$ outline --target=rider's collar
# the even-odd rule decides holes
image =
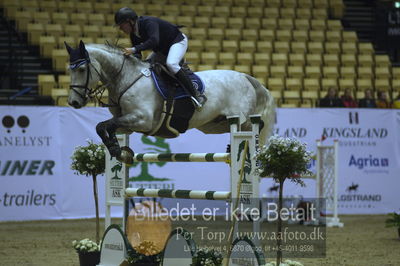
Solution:
[[[79,60],[75,60],[75,61],[70,63],[70,69],[73,70],[84,64],[88,63],[91,61],[88,59],[77,59]]]

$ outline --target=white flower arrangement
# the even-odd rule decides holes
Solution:
[[[83,239],[78,242],[77,240],[72,241],[72,245],[75,250],[79,253],[100,252],[98,251],[100,251],[101,243],[101,242],[98,244],[95,242],[87,238],[85,239]]]
[[[88,140],[88,146],[77,146],[75,149],[73,154],[71,158],[72,160],[71,169],[76,171],[77,173],[88,176],[91,175],[96,175],[104,173],[105,169],[105,148],[103,144],[94,144],[92,141]]]
[[[304,266],[303,264],[297,261],[287,260],[285,260],[282,264],[281,262],[279,266]],[[266,264],[264,265],[266,266],[276,266],[276,262],[270,262]]]
[[[262,177],[272,176],[277,182],[280,179],[290,178],[294,181],[303,185],[303,181],[299,178],[302,176],[311,174],[307,167],[311,159],[311,153],[306,150],[306,145],[301,143],[297,139],[291,138],[286,138],[275,135],[269,138],[268,146],[264,146],[255,154],[254,158],[259,161],[255,172]]]

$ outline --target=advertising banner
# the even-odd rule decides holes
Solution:
[[[107,108],[85,108],[77,110],[65,107],[26,107],[0,106],[0,113],[0,205],[0,221],[75,218],[94,217],[94,206],[92,182],[91,177],[77,175],[70,169],[71,157],[76,146],[86,144],[88,139],[97,143],[101,142],[95,131],[96,124],[112,117]],[[346,109],[304,109],[278,109],[274,133],[282,136],[295,137],[308,145],[310,151],[316,152],[316,139],[323,139],[323,143],[329,145],[336,139],[339,141],[339,214],[375,214],[400,211],[396,189],[400,186],[400,181],[398,176],[400,159],[400,112],[394,110]],[[229,165],[224,163],[175,163],[160,162],[134,164],[129,171],[130,184],[135,187],[177,189],[216,190],[230,190]],[[207,135],[195,129],[188,131],[175,139],[163,139],[134,133],[130,137],[130,146],[136,153],[189,152],[225,152],[229,143],[229,134]],[[285,182],[284,192],[286,196],[315,197],[315,179],[305,179],[306,187],[295,185],[289,181]],[[260,193],[263,197],[277,197],[277,185],[270,179],[262,179]],[[105,189],[104,176],[97,176],[98,184],[100,212],[104,216]],[[112,216],[121,215],[122,209],[112,210]],[[311,169],[315,169],[315,161],[311,164]]]

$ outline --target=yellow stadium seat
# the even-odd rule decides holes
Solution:
[[[38,77],[38,82],[39,94],[42,95],[49,96],[51,95],[52,87],[53,89],[56,85],[56,83],[54,75],[48,74],[39,74]]]
[[[16,11],[16,23],[18,30],[25,32],[27,31],[27,25],[33,20],[33,16],[31,11]]]
[[[194,21],[193,17],[187,16],[178,16],[177,19],[177,24],[187,27],[193,27],[194,25]]]
[[[375,66],[389,66],[391,64],[388,55],[374,55]]]
[[[189,39],[189,44],[188,49],[191,51],[198,52],[202,52],[204,47],[204,41],[202,40],[191,39],[190,41]]]
[[[358,65],[361,66],[366,66],[370,67],[374,65],[374,60],[372,55],[368,54],[359,54],[358,57]]]
[[[356,54],[358,53],[358,49],[357,44],[356,42],[342,42],[341,45],[341,49],[343,53],[348,54]]]
[[[82,27],[83,31],[83,35],[86,37],[90,37],[94,39],[101,36],[101,34],[100,27],[96,25],[85,25]]]
[[[208,38],[211,39],[216,40],[220,40],[224,39],[224,30],[220,28],[209,28],[208,31]]]
[[[215,65],[213,64],[201,64],[197,65],[197,71],[202,71],[211,70],[215,69]]]
[[[356,88],[356,84],[354,79],[352,79],[340,78],[339,81],[339,87],[341,91],[345,91],[343,90],[348,89],[354,90]]]
[[[57,46],[56,42],[56,38],[53,36],[40,36],[39,40],[40,52],[41,56],[49,58],[51,58],[52,52],[52,50],[56,48]]]
[[[215,69],[224,70],[233,70],[233,65],[216,65]]]
[[[279,105],[280,101],[281,103],[282,95],[282,91],[280,90],[274,90],[270,91],[270,92],[272,96],[275,100],[276,104]],[[269,88],[270,88],[269,84],[268,87]],[[271,82],[272,84],[272,81]],[[267,83],[268,85],[268,82]]]
[[[312,15],[314,19],[327,19],[328,17],[327,9],[325,8],[316,8],[312,9]],[[327,0],[322,0],[325,1]]]
[[[196,6],[192,5],[182,5],[181,8],[181,15],[184,16],[190,16],[194,17],[197,16],[197,10]],[[201,12],[200,15],[203,15]]]
[[[380,79],[390,79],[392,75],[391,74],[390,67],[388,66],[375,66],[374,72],[375,74],[375,78]]]
[[[219,16],[222,17],[229,17],[230,15],[230,6],[215,6],[213,7],[214,11],[214,14]]]
[[[68,106],[68,101],[67,103],[68,95],[68,89],[54,89],[51,91],[51,95],[55,102],[57,106]]]
[[[269,73],[270,71],[270,76],[276,78],[283,78],[287,76],[286,67],[287,66],[278,65],[271,65],[270,68]]]
[[[327,29],[330,30],[342,30],[342,28],[343,28],[340,20],[327,20]]]
[[[222,49],[221,41],[217,40],[205,40],[203,43],[204,47],[203,48],[204,51],[215,52],[220,52]]]
[[[88,16],[88,23],[91,25],[103,26],[106,25],[106,20],[104,14],[92,14]]]
[[[390,80],[388,79],[375,79],[374,82],[374,86],[376,91],[389,91],[391,88]]]
[[[292,40],[292,31],[290,30],[284,29],[282,30],[277,30],[276,33],[276,40],[279,41],[288,41]]]
[[[252,18],[245,18],[245,28],[250,29],[260,29],[261,27],[261,22],[260,18],[250,17]]]
[[[309,20],[307,19],[295,19],[294,21],[295,29],[300,30],[309,30],[310,26]]]
[[[271,57],[272,59],[272,64],[275,65],[287,65],[288,63],[288,57],[286,53],[272,53]]]
[[[190,33],[191,39],[194,39],[203,40],[207,39],[208,35],[207,34],[207,30],[204,28],[192,28],[190,29]]]
[[[44,25],[40,23],[28,23],[27,26],[28,39],[31,44],[35,45],[39,45],[39,40],[41,35],[44,35],[45,31]]]
[[[357,69],[357,74],[358,78],[363,79],[369,79],[374,78],[374,72],[371,66],[358,66]]]
[[[79,1],[79,4],[76,5],[78,5],[76,9],[77,12],[79,12],[87,14],[92,14],[94,11],[92,3],[90,2]]]
[[[116,28],[112,26],[103,26],[101,27],[100,28],[101,32],[101,36],[105,38],[109,38],[112,39],[116,38],[118,33]]]
[[[66,66],[69,56],[67,51],[64,47],[64,49],[53,49],[52,52],[52,58],[53,68],[57,71],[61,72],[65,72],[66,70]]]
[[[310,23],[311,25],[311,29],[316,30],[322,31],[326,29],[327,25],[326,24],[326,20],[324,19],[312,19]]]
[[[310,30],[309,33],[309,40],[312,42],[324,42],[325,40],[325,32],[322,30]]]
[[[319,78],[321,76],[321,72],[322,72],[320,67],[318,66],[305,66],[305,76],[309,78]]]
[[[354,66],[349,67],[343,66],[345,67],[340,67],[340,77],[342,78],[351,79],[355,79],[357,77],[357,73]]]
[[[97,2],[97,1],[93,3],[93,8],[96,13],[105,14],[109,13],[113,13],[115,12],[112,8],[111,3],[107,2]]]
[[[238,42],[233,40],[223,40],[222,43],[222,48],[224,52],[237,52],[238,50]]]
[[[185,57],[186,61],[190,64],[192,64],[196,66],[200,63],[200,57],[198,52],[187,52],[185,55]]]
[[[4,10],[4,15],[8,18],[14,20],[15,20],[17,11],[20,10],[21,6],[19,1],[11,0],[3,0],[2,3],[2,7]]]
[[[256,51],[259,53],[271,53],[273,50],[273,42],[271,41],[258,41],[256,44]]]
[[[87,44],[90,43],[94,43],[95,38],[91,37],[81,37],[80,40],[81,40],[85,43]]]
[[[178,16],[181,14],[180,7],[182,5],[166,4],[168,5],[163,5],[163,14],[166,16]],[[207,7],[205,10],[204,6],[198,6],[199,12],[204,16],[211,16],[213,13],[213,11],[211,7]],[[208,12],[211,11],[211,13]],[[202,12],[199,11],[201,10]]]
[[[198,14],[201,14],[201,16],[213,17],[214,13],[214,7],[209,5],[202,5],[197,7]],[[186,13],[181,13],[186,15],[188,14]],[[191,14],[194,15],[196,14]],[[166,11],[165,9],[164,11]],[[171,14],[173,14],[172,12]],[[176,15],[178,15],[177,13]]]
[[[395,78],[400,77],[400,67],[392,67],[392,76]]]
[[[274,90],[283,91],[284,89],[284,78],[269,77],[267,81],[268,89],[274,91]]]
[[[208,28],[211,26],[211,22],[212,20],[214,22],[216,18],[212,18],[214,19],[210,20],[210,18],[203,16],[196,16],[198,17],[194,17],[194,26],[200,28]]]
[[[242,39],[245,40],[253,41],[253,42],[257,41],[259,37],[258,34],[258,30],[256,29],[247,29],[243,31],[242,32]]]
[[[256,43],[252,41],[240,41],[239,44],[239,50],[242,52],[247,52],[252,53],[256,51],[257,49],[256,47]]]
[[[285,81],[286,89],[290,91],[284,91],[283,93],[284,98],[288,97],[293,98],[300,98],[300,89],[301,91],[303,87],[302,80],[301,78],[286,78]],[[294,95],[292,91],[298,91],[299,94]],[[286,93],[288,94],[285,94]]]
[[[293,53],[289,54],[289,64],[295,66],[304,66],[305,64],[305,54],[303,53]]]
[[[330,54],[337,54],[341,53],[341,47],[340,42],[325,42],[325,53]]]
[[[267,0],[269,1],[265,1],[268,7],[280,7],[281,5],[281,0]]]
[[[57,42],[57,48],[61,49],[65,49],[65,42],[71,46],[75,46],[78,42],[77,42],[76,38],[75,38],[71,36],[62,36],[58,38],[56,42]]]
[[[306,64],[310,66],[321,66],[323,62],[321,54],[307,54],[306,57]]]
[[[163,13],[163,5],[157,4],[147,4],[146,7],[146,14],[151,15],[149,16],[154,16],[158,17],[162,15]]]
[[[57,10],[57,6],[56,1],[39,1],[39,4],[40,10],[44,10],[51,13],[56,11]]]
[[[241,65],[252,65],[253,63],[253,55],[252,53],[240,52],[238,53],[237,54],[237,63]]]
[[[307,51],[307,43],[305,42],[291,42],[290,44],[291,48],[291,52],[294,53],[306,53]]]
[[[70,18],[72,25],[78,25],[82,26],[86,24],[88,24],[88,18],[87,14],[81,13],[71,13],[70,16]]]
[[[296,17],[299,19],[311,19],[312,17],[311,9],[309,8],[297,8],[296,11]]]
[[[321,89],[325,91],[326,91],[330,88],[334,88],[339,89],[338,82],[338,80],[337,79],[327,78],[323,78],[321,81],[321,86],[322,84]]]
[[[241,7],[235,6],[234,5],[231,9],[231,16],[234,17],[246,17],[247,15],[247,8],[242,6]]]
[[[225,29],[225,39],[228,40],[235,40],[237,41],[241,39],[241,31],[242,33],[241,29]]]
[[[313,7],[313,1],[311,0],[298,0],[298,7],[302,8],[306,8],[309,9]]]
[[[111,3],[112,8],[112,12],[110,12],[114,15],[113,13],[120,8],[125,6],[129,6],[130,7],[134,10],[140,15],[143,15],[147,13],[147,9],[145,4],[137,3],[132,3],[132,1],[125,2],[121,1],[118,2],[120,3],[114,3],[117,1],[109,1],[113,3]],[[120,4],[119,5],[117,8],[116,4]]]
[[[308,35],[308,31],[306,30],[293,30],[292,33],[293,37],[293,41],[308,41],[309,37]]]
[[[253,65],[252,68],[252,75],[257,78],[264,78],[268,76],[269,75],[269,71],[268,66],[264,65]]]
[[[68,24],[69,24],[70,21],[68,13],[64,12],[54,12],[56,13],[51,13],[52,19],[53,20],[51,20],[53,24],[58,24],[64,26]],[[52,24],[47,24],[50,25]]]
[[[228,24],[228,18],[224,17],[212,17],[211,20],[211,26],[214,28],[220,28],[224,29],[227,28]],[[210,18],[207,18],[207,20],[210,20]],[[230,17],[229,19],[231,19]]]
[[[285,8],[293,8],[297,7],[297,0],[281,0],[281,6]]]
[[[269,18],[279,18],[280,16],[279,8],[275,7],[268,7],[264,8],[264,17]]]
[[[263,8],[257,7],[248,7],[248,14],[252,16],[254,18],[259,18],[263,17],[264,13]]]
[[[303,78],[304,76],[305,75],[303,66],[297,65],[299,66],[288,66],[288,77],[293,78]]]
[[[280,11],[280,17],[283,18],[292,18],[292,19],[296,17],[296,15],[295,8],[291,7],[282,8],[281,6]]]
[[[82,35],[82,33],[81,26],[76,24],[71,24],[73,25],[66,25],[65,28],[65,35],[67,36],[71,36],[77,39],[81,37]]]
[[[269,29],[263,29],[259,30],[259,40],[262,41],[274,41],[275,39],[275,30]]]
[[[336,79],[339,78],[340,75],[337,67],[335,66],[324,66],[323,69],[323,77],[326,78]]]
[[[340,42],[342,39],[342,32],[339,30],[330,30],[326,32],[326,40],[329,42]]]
[[[45,11],[41,11],[39,12],[33,12],[33,19],[34,23],[46,24],[50,22],[51,20],[49,12]]]
[[[324,54],[323,57],[323,61],[325,66],[336,66],[340,65],[340,61],[339,56],[338,54]]]
[[[76,11],[75,2],[73,1],[57,1],[58,5],[58,10],[70,14]]]
[[[250,76],[251,72],[251,69],[249,65],[234,65],[233,69],[236,71],[243,73],[249,74]]]
[[[277,29],[278,27],[278,23],[276,18],[272,18],[266,17],[261,19],[261,23],[262,29]]]
[[[319,91],[321,87],[320,80],[319,78],[304,78],[303,81],[303,88],[304,90],[313,91]]]
[[[394,91],[398,91],[396,92],[400,91],[400,78],[396,78],[392,79],[392,90]]]
[[[356,55],[352,54],[341,54],[340,59],[341,57],[341,62],[342,66],[353,66],[357,65],[357,62]]]
[[[294,26],[293,19],[289,18],[282,18],[277,20],[278,24],[278,28],[281,29],[286,29],[290,30],[294,28]]]
[[[289,53],[291,49],[290,48],[290,42],[288,41],[275,41],[273,45],[274,45],[274,52],[277,53]]]
[[[358,50],[360,54],[372,54],[374,53],[374,49],[372,43],[363,43],[359,42],[358,45]]]
[[[237,29],[241,29],[245,27],[245,23],[243,18],[237,17],[231,17],[227,19],[228,23],[227,24],[228,28]],[[221,27],[217,24],[214,24],[213,22],[213,26],[216,27]],[[221,19],[217,17],[216,18],[212,18],[212,20],[217,19]],[[225,23],[222,27],[224,27],[227,25]]]
[[[311,102],[313,107],[314,105],[315,107],[315,103],[319,98],[319,91],[317,90],[303,90],[302,93],[301,98],[302,96],[303,100],[307,100]]]
[[[309,42],[307,43],[308,51],[309,53],[316,54],[320,54],[324,53],[324,47],[322,42]]]
[[[358,40],[357,35],[355,31],[343,31],[342,34],[342,38],[343,42],[351,42],[355,43],[359,41]]]
[[[268,66],[271,64],[271,57],[269,53],[254,53],[254,60],[255,64],[259,65],[263,65]]]
[[[356,80],[357,88],[360,92],[361,89],[363,91],[367,89],[373,89],[373,84],[371,80],[371,78],[361,78],[363,79],[358,79]]]
[[[221,52],[223,53],[219,53],[219,64],[224,65],[232,65],[236,64],[236,53],[230,52]]]

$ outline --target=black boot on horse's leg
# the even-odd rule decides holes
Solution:
[[[116,128],[116,127],[115,123],[109,120],[103,122],[101,122],[97,124],[96,129],[97,134],[98,134],[107,148],[111,156],[111,157],[115,157],[117,158],[121,156],[121,149],[115,134]]]
[[[186,72],[181,68],[175,75],[176,77],[179,81],[184,87],[187,91],[187,92],[191,94],[192,101],[193,101],[197,110],[201,109],[201,108],[207,100],[206,96],[204,94],[200,94],[195,88],[191,80]]]

